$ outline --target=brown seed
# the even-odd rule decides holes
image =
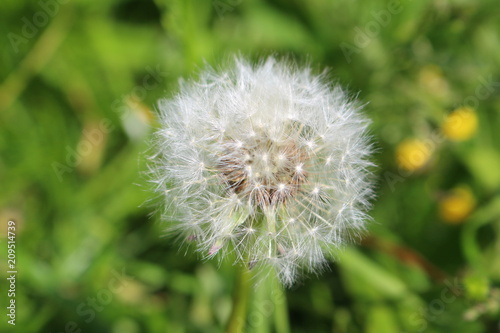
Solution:
[[[308,152],[303,148],[297,145],[297,138],[292,136],[281,142],[275,142],[263,134],[256,140],[250,140],[244,144],[237,144],[233,141],[228,140],[217,164],[217,168],[220,172],[222,181],[226,184],[227,190],[237,194],[244,200],[261,207],[285,203],[289,198],[293,197],[299,193],[302,185],[307,181],[306,163],[309,158]]]

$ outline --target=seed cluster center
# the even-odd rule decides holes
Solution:
[[[251,204],[263,207],[283,203],[298,193],[307,179],[306,163],[308,159],[308,155],[305,149],[299,146],[296,138],[290,137],[280,141],[276,141],[264,136],[250,139],[245,142],[230,140],[224,144],[224,153],[220,156],[217,167],[228,190],[234,193]]]

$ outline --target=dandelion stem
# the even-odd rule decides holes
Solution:
[[[246,317],[247,309],[249,298],[249,291],[251,283],[250,280],[251,274],[249,270],[246,265],[241,265],[238,271],[238,275],[236,280],[235,287],[233,293],[233,305],[231,314],[227,326],[226,333],[240,333],[244,332]]]
[[[276,333],[291,333],[290,329],[288,311],[288,305],[286,297],[286,293],[280,281],[276,278],[274,283],[275,291],[274,295],[275,311],[275,323]]]

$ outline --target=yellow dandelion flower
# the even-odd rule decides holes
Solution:
[[[426,90],[433,95],[438,97],[442,99],[447,99],[449,96],[449,85],[443,74],[442,70],[438,65],[429,64],[422,68],[419,73],[419,82],[422,87]]]
[[[396,150],[396,161],[399,167],[409,171],[413,171],[422,168],[429,160],[432,154],[432,149],[421,140],[417,139],[409,139],[404,141],[399,144]]]
[[[457,109],[451,113],[446,117],[442,127],[443,134],[449,139],[455,141],[463,141],[469,139],[476,133],[478,125],[478,119],[475,110],[469,107],[462,107]]]
[[[468,217],[475,207],[475,199],[471,191],[468,187],[456,187],[447,194],[439,203],[439,213],[442,220],[448,223],[453,224],[458,224],[464,221]]]

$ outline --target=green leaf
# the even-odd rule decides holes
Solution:
[[[351,291],[359,297],[373,299],[384,299],[382,298],[397,299],[402,298],[407,292],[407,286],[401,280],[360,253],[359,251],[352,248],[347,248],[338,254],[338,265],[342,268],[342,272],[345,283]]]

